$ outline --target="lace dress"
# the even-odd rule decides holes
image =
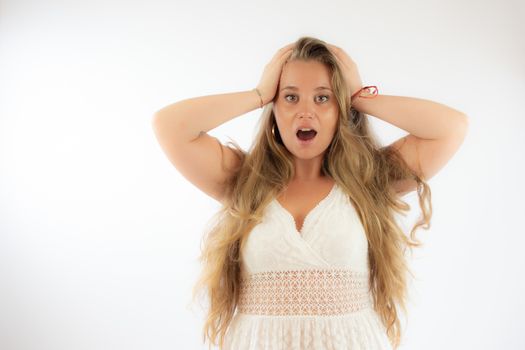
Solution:
[[[373,307],[368,279],[368,243],[364,229],[351,202],[342,189],[336,183],[329,194],[312,209],[305,218],[301,232],[297,231],[293,216],[275,198],[267,208],[263,220],[251,231],[241,255],[242,273],[239,301],[236,312],[227,330],[224,346],[225,350],[287,349],[341,350],[345,349],[360,350],[392,349],[387,337],[385,329]]]

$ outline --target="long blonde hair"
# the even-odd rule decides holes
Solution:
[[[322,174],[331,177],[347,194],[355,207],[366,233],[369,247],[370,285],[373,296],[374,306],[387,330],[387,335],[394,349],[400,345],[401,331],[397,305],[406,313],[407,286],[405,273],[410,272],[405,259],[405,251],[421,245],[414,235],[418,227],[429,228],[432,212],[430,187],[424,179],[410,169],[395,149],[380,146],[370,131],[368,118],[348,104],[348,94],[341,69],[323,41],[310,37],[300,37],[289,60],[314,60],[325,64],[330,70],[332,88],[339,107],[338,127],[323,159]],[[199,260],[204,268],[193,289],[193,301],[200,291],[206,292],[209,309],[203,329],[203,341],[209,340],[211,345],[218,345],[222,349],[226,332],[235,312],[239,295],[241,264],[241,252],[247,237],[254,226],[261,222],[264,209],[274,197],[278,195],[294,177],[294,167],[293,156],[282,143],[272,108],[273,101],[264,107],[256,137],[249,151],[245,152],[234,142],[229,142],[242,161],[224,185],[227,194],[222,206],[210,221],[210,226],[203,238]],[[403,179],[414,179],[417,183],[417,192],[422,215],[410,232],[409,237],[400,229],[393,212],[402,213],[408,211],[411,207],[392,190],[391,183]],[[271,132],[275,126],[275,137]]]

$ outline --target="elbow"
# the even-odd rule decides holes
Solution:
[[[178,123],[178,119],[176,117],[172,116],[167,116],[166,114],[158,113],[160,112],[155,112],[151,118],[151,124],[153,128],[158,128],[162,126],[164,128],[166,127],[171,128]]]
[[[151,118],[151,123],[154,125],[156,125],[159,121],[161,117],[161,115],[158,110],[157,112],[155,112]]]
[[[462,113],[461,124],[461,128],[464,133],[466,133],[468,131],[469,125],[469,117],[467,115],[463,114]]]
[[[166,119],[160,114],[159,113],[155,113],[151,118],[151,124],[150,124],[154,132],[158,135],[162,132],[164,132],[167,130],[173,130],[173,128],[169,128],[166,123]]]
[[[463,134],[467,132],[469,125],[469,119],[467,115],[463,113],[460,113],[455,116],[454,121],[455,127],[453,127],[453,131],[454,130],[458,133],[459,133]]]

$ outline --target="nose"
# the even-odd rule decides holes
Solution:
[[[296,110],[297,115],[301,115],[304,114],[306,118],[307,117],[313,117],[318,107],[316,103],[315,98],[300,98],[298,102],[295,104]]]
[[[301,119],[309,119],[313,118],[313,117],[312,113],[306,112],[300,112],[302,113],[298,113],[297,116]]]

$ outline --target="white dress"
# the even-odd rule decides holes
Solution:
[[[224,346],[226,350],[286,349],[339,350],[345,349],[378,350],[392,349],[387,337],[385,329],[373,307],[368,279],[368,243],[364,229],[351,202],[342,189],[336,183],[329,194],[312,209],[305,218],[301,232],[297,231],[293,216],[275,198],[267,207],[262,222],[255,226],[249,235],[241,256],[241,282],[239,302],[233,318],[227,330]]]

